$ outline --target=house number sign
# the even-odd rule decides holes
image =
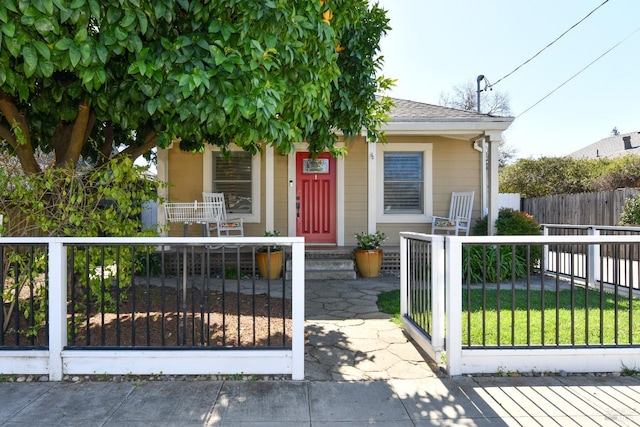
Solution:
[[[325,174],[329,173],[329,159],[303,159],[303,173],[308,174]]]

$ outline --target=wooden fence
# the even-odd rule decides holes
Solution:
[[[614,226],[619,224],[620,218],[626,198],[640,193],[640,188],[623,188],[617,190],[593,193],[566,194],[543,197],[527,198],[522,199],[522,210],[534,216],[537,222],[544,224],[594,225]]]

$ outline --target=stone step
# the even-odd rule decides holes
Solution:
[[[323,258],[305,258],[305,278],[313,280],[340,279],[345,280],[356,279],[355,265],[353,259]],[[291,260],[287,260],[286,276],[287,280],[291,278]]]

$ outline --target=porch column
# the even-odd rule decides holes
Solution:
[[[371,143],[365,136],[365,141],[368,147],[367,162],[368,168],[367,166],[368,177],[367,181],[368,189],[368,198],[367,233],[372,234],[376,233],[377,223],[376,211],[377,201],[376,185],[377,179],[376,163],[377,143]]]
[[[168,183],[168,154],[173,145],[173,144],[166,149],[157,148],[157,163],[156,167],[158,180],[165,183]],[[164,203],[158,203],[157,208],[157,224],[158,230],[163,237],[168,237],[168,232],[166,218],[164,207]],[[168,186],[161,186],[158,190],[158,197],[166,202],[168,198]]]
[[[497,234],[495,222],[498,218],[499,208],[498,196],[499,192],[498,177],[499,155],[499,145],[501,141],[502,133],[500,132],[485,132],[487,143],[488,141],[489,153],[489,162],[488,166],[489,170],[488,177],[488,234],[492,236]]]
[[[274,194],[274,163],[275,151],[272,145],[267,145],[265,151],[265,224],[266,230],[274,230],[275,217]]]

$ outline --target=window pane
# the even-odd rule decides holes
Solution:
[[[252,193],[251,172],[252,158],[250,153],[244,152],[234,152],[230,158],[224,158],[220,152],[213,152],[213,192],[217,192],[224,193],[227,210],[228,213],[252,213],[252,204],[251,197]]]
[[[422,181],[423,166],[422,168],[423,156],[421,152],[384,152],[384,169],[385,181]]]
[[[420,214],[424,213],[423,189],[424,187],[423,154],[420,152],[384,152],[384,211],[387,215],[395,213],[400,214]]]

